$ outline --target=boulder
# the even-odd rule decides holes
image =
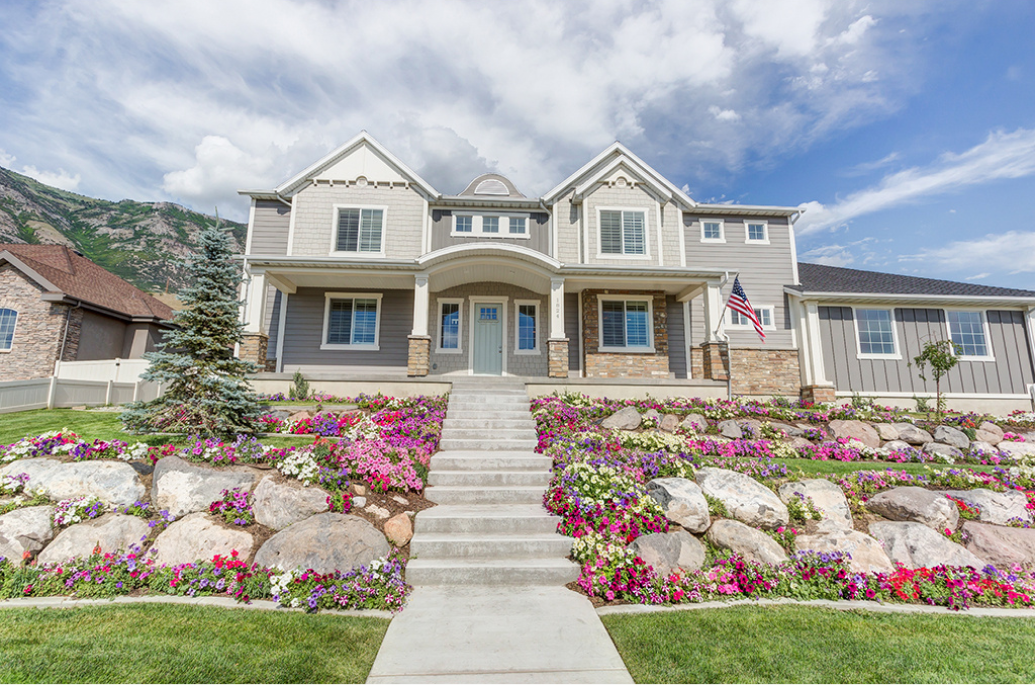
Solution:
[[[1003,440],[996,445],[997,449],[1002,452],[1011,457],[1020,457],[1035,454],[1035,442],[1013,442]]]
[[[853,528],[852,516],[847,499],[839,486],[826,479],[809,479],[798,482],[793,482],[782,485],[779,489],[779,497],[785,504],[799,495],[810,498],[818,511],[823,515],[823,520],[839,528]]]
[[[830,430],[836,438],[852,438],[862,443],[867,446],[875,449],[880,446],[880,437],[875,429],[866,423],[858,420],[836,420],[829,423]]]
[[[653,408],[647,410],[642,416],[642,420],[653,420],[655,428],[660,427],[661,422],[662,418],[659,412]]]
[[[626,430],[633,430],[640,426],[642,419],[638,411],[635,407],[626,407],[604,419],[601,424],[603,428]]]
[[[878,434],[881,440],[886,441],[895,441],[899,440],[900,431],[893,424],[885,423],[880,423],[873,425]]]
[[[976,440],[971,442],[970,447],[971,452],[983,454],[994,454],[997,450],[993,444],[982,440]]]
[[[129,515],[107,514],[98,518],[74,525],[59,533],[56,537],[39,555],[38,559],[41,564],[50,564],[63,563],[73,558],[85,558],[90,556],[96,547],[100,547],[102,553],[126,551],[133,545],[139,545],[149,532],[148,523],[139,517]]]
[[[4,557],[16,565],[22,565],[25,552],[35,553],[42,549],[53,537],[53,528],[52,524],[54,508],[50,506],[35,506],[15,510],[0,517],[0,557]]]
[[[900,422],[892,425],[899,431],[898,439],[913,445],[920,445],[925,444],[934,440],[930,433],[908,422]]]
[[[191,464],[176,456],[169,456],[160,460],[155,469],[152,490],[152,501],[157,510],[168,510],[171,515],[178,517],[188,513],[208,510],[211,503],[221,498],[223,490],[232,490],[236,488],[250,490],[254,480],[254,471],[247,469],[218,469]]]
[[[803,437],[804,433],[802,429],[785,423],[777,422],[771,422],[770,424],[772,428],[778,431],[782,431],[787,436],[793,438]]]
[[[983,441],[995,445],[1002,441],[1004,432],[1000,427],[993,423],[986,421],[979,425],[976,431],[976,440]]]
[[[303,410],[292,413],[289,417],[289,420],[294,421],[300,421],[313,418],[314,414],[307,410]]]
[[[629,549],[654,569],[661,576],[667,576],[678,569],[689,571],[701,569],[705,561],[705,548],[696,538],[685,531],[679,530],[667,533],[654,533],[638,537],[629,545]]]
[[[891,573],[895,568],[881,544],[874,538],[861,532],[836,526],[826,522],[821,523],[819,531],[814,535],[799,535],[794,542],[796,552],[812,551],[820,554],[838,552],[850,555],[849,566],[854,573]]]
[[[913,522],[874,522],[869,525],[869,533],[880,542],[891,561],[910,569],[942,565],[955,566],[971,566],[979,571],[987,564],[971,552],[941,534],[922,524]]]
[[[710,524],[709,508],[701,489],[695,482],[684,478],[662,478],[652,480],[647,483],[648,494],[661,506],[667,518],[693,533],[703,533]]]
[[[708,427],[707,419],[703,415],[696,413],[687,414],[679,426],[685,430],[692,430],[696,432],[704,432]]]
[[[91,495],[107,503],[120,506],[130,505],[144,497],[146,490],[137,472],[127,462],[102,460],[63,463],[52,459],[39,458],[18,460],[0,469],[0,476],[27,473],[31,479],[26,484],[26,490],[44,489],[52,500],[62,500]]]
[[[971,521],[965,521],[961,529],[967,538],[965,545],[968,550],[1001,570],[1005,570],[1017,565],[1029,567],[1035,566],[1035,529],[1005,527]]]
[[[749,525],[769,529],[774,529],[789,523],[789,515],[783,502],[770,490],[747,475],[724,469],[705,467],[696,472],[695,480],[705,495],[716,498],[722,502],[730,516]]]
[[[283,570],[312,569],[319,573],[328,573],[336,570],[345,571],[364,565],[389,554],[391,548],[384,536],[371,524],[359,517],[335,513],[322,513],[297,523],[277,533],[264,543],[256,554],[255,561],[261,566],[279,568]]]
[[[950,491],[944,493],[975,507],[979,509],[978,521],[1006,526],[1013,519],[1020,519],[1026,522],[1031,522],[1030,511],[1026,508],[1027,498],[1021,491],[1013,490],[998,492],[982,488],[972,490]]]
[[[390,542],[399,547],[403,547],[410,541],[413,536],[413,526],[409,516],[405,513],[402,513],[390,518],[385,522],[384,527],[385,535]]]
[[[960,450],[968,449],[970,443],[970,439],[965,433],[953,427],[941,425],[935,428],[933,435],[935,442],[941,443],[953,446]]]
[[[923,451],[929,455],[944,463],[955,463],[964,458],[964,454],[959,448],[945,443],[935,442],[931,442],[923,445]]]
[[[156,550],[155,562],[160,565],[176,565],[201,561],[211,561],[215,555],[230,557],[232,551],[237,551],[241,560],[245,559],[251,554],[254,542],[252,536],[243,530],[224,527],[203,513],[197,512],[186,516],[174,522],[156,538],[152,548]]]
[[[761,439],[762,422],[756,419],[742,419],[737,422],[744,436],[753,439]]]
[[[902,451],[908,449],[915,449],[912,445],[900,440],[890,440],[883,445],[881,448],[889,452],[894,451]]]
[[[667,414],[662,419],[660,425],[660,429],[665,432],[672,433],[679,427],[679,417],[672,414]]]
[[[743,432],[739,424],[733,420],[727,420],[719,423],[717,427],[721,436],[732,440],[741,439],[744,437]]]
[[[866,501],[866,508],[871,511],[893,521],[906,521],[920,523],[940,533],[947,528],[955,530],[959,517],[957,507],[941,493],[918,487],[906,486],[895,488],[878,493]]]
[[[381,519],[386,519],[391,515],[389,510],[372,503],[370,503],[362,509],[366,511],[376,518]]]
[[[782,547],[769,536],[738,521],[728,520],[716,520],[706,534],[706,538],[717,547],[729,550],[751,561],[769,564],[778,564],[786,562],[788,558]]]
[[[807,447],[812,445],[811,441],[803,437],[791,437],[785,442],[790,446],[796,450],[800,452],[803,447]]]
[[[300,484],[278,483],[274,475],[266,475],[255,489],[253,496],[253,509],[256,521],[275,530],[282,530],[292,524],[328,510],[327,492],[315,487],[304,487]]]

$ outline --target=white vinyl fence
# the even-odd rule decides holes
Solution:
[[[140,380],[140,376],[147,367],[147,360],[123,360],[115,359],[78,362],[58,362],[55,366],[55,375],[49,378],[0,382],[0,414],[34,409],[81,406],[118,405],[133,401],[153,399],[161,393],[161,386]]]

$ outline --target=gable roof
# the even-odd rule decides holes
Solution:
[[[806,293],[873,294],[972,297],[978,298],[999,297],[1035,298],[1035,291],[894,274],[798,262],[800,285],[788,287]]]
[[[173,310],[167,305],[65,246],[56,245],[0,244],[0,263],[9,263],[39,285],[47,294],[74,299],[134,319],[167,320],[172,318]]]

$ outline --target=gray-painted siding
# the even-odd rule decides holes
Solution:
[[[277,201],[257,200],[255,204],[254,222],[252,228],[251,254],[258,255],[287,255],[287,249],[291,207]]]
[[[673,373],[675,378],[687,378],[687,364],[685,342],[684,313],[683,304],[677,301],[674,296],[668,295],[666,301],[669,353],[669,370]]]
[[[268,301],[267,308],[269,323],[267,329],[269,335],[267,357],[269,359],[275,359],[277,355],[277,342],[279,335],[279,322],[280,312],[283,301],[283,295],[278,291],[274,289],[271,305]]]
[[[927,340],[947,338],[945,312],[940,309],[894,309],[896,338],[902,358],[891,360],[858,359],[856,330],[852,307],[819,307],[819,314],[826,379],[833,382],[837,390],[860,392],[935,392],[934,381],[921,382],[916,369],[908,367],[908,361],[920,354],[922,346]],[[986,312],[991,347],[995,362],[986,362],[962,360],[943,380],[943,392],[993,394],[1025,394],[1027,385],[1035,379],[1023,314],[1018,311],[993,311]]]
[[[452,236],[452,211],[435,209],[431,213],[432,232],[431,249],[433,251],[457,245],[481,243],[495,244],[500,243],[522,246],[552,257],[552,240],[549,224],[549,216],[545,213],[532,213],[529,223],[529,239],[507,237],[506,233],[499,238],[482,236],[460,237]],[[498,210],[485,210],[489,215]],[[463,210],[476,212],[480,210]]]
[[[565,334],[568,339],[569,375],[577,377],[581,369],[580,341],[579,328],[579,293],[564,293],[564,322]]]

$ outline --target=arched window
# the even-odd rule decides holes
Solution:
[[[17,311],[10,309],[0,308],[0,351],[9,351],[12,347],[17,318]]]

